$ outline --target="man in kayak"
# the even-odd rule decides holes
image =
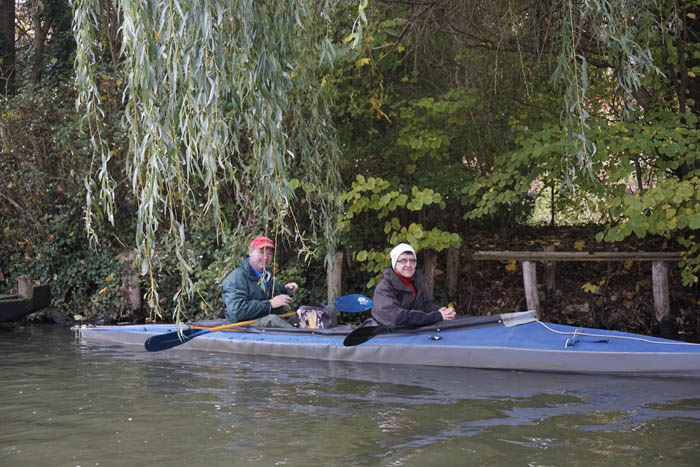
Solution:
[[[384,276],[374,291],[372,317],[383,326],[403,326],[416,327],[429,325],[444,320],[453,320],[456,315],[454,308],[441,306],[436,302],[426,286],[426,281],[424,275],[416,270],[417,259],[415,251],[411,246],[403,242],[390,251],[392,266],[384,269]]]
[[[288,283],[283,286],[274,279],[268,267],[272,264],[274,253],[274,244],[272,240],[263,236],[255,238],[250,245],[247,257],[243,260],[242,264],[228,275],[222,283],[222,295],[226,310],[226,319],[232,323],[249,320],[257,319],[253,326],[272,327],[293,327],[290,323],[277,315],[284,313],[298,287],[297,283],[293,282]]]

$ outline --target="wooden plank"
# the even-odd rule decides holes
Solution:
[[[583,252],[511,251],[475,251],[470,259],[475,260],[491,260],[508,261],[512,260],[533,261],[604,261],[609,260],[624,261],[628,260],[639,261],[676,261],[682,259],[681,252]]]

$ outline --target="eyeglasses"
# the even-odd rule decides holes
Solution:
[[[403,265],[407,264],[416,265],[417,263],[417,259],[413,258],[407,259],[409,258],[405,258],[397,260],[397,263]]]

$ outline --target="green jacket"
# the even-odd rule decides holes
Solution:
[[[273,280],[267,291],[261,286],[260,280],[250,265],[246,257],[240,266],[229,274],[222,283],[222,295],[226,310],[225,316],[228,321],[233,323],[242,321],[258,319],[271,313],[278,314],[284,313],[285,307],[279,307],[271,310],[270,298],[282,294],[289,294],[283,285]]]

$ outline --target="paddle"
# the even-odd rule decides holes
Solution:
[[[256,321],[255,319],[208,328],[202,329],[188,329],[184,330],[180,333],[176,331],[164,334],[149,337],[144,344],[146,351],[162,351],[185,343],[200,335],[223,330],[249,325]],[[283,318],[291,316],[296,312],[290,312],[278,315]]]
[[[459,318],[455,320],[446,321],[442,321],[436,324],[416,328],[402,327],[394,327],[378,325],[374,326],[362,326],[354,330],[345,337],[343,344],[345,346],[356,346],[368,341],[377,335],[387,333],[416,334],[422,332],[428,332],[456,328],[461,328],[479,325],[497,323],[502,321],[501,315],[493,315],[489,316],[474,316]]]
[[[148,337],[144,345],[146,350],[151,352],[166,350],[183,344],[203,334],[249,325],[257,320],[249,320],[240,322],[203,329],[187,329],[180,332],[175,331],[160,335]],[[360,294],[353,294],[340,297],[335,301],[335,308],[344,312],[357,313],[368,310],[372,308],[372,300]],[[279,315],[282,318],[294,315],[296,312],[290,312]]]
[[[347,313],[358,313],[370,310],[373,306],[373,301],[369,298],[360,294],[351,294],[343,296],[337,298],[334,303],[335,309]]]

